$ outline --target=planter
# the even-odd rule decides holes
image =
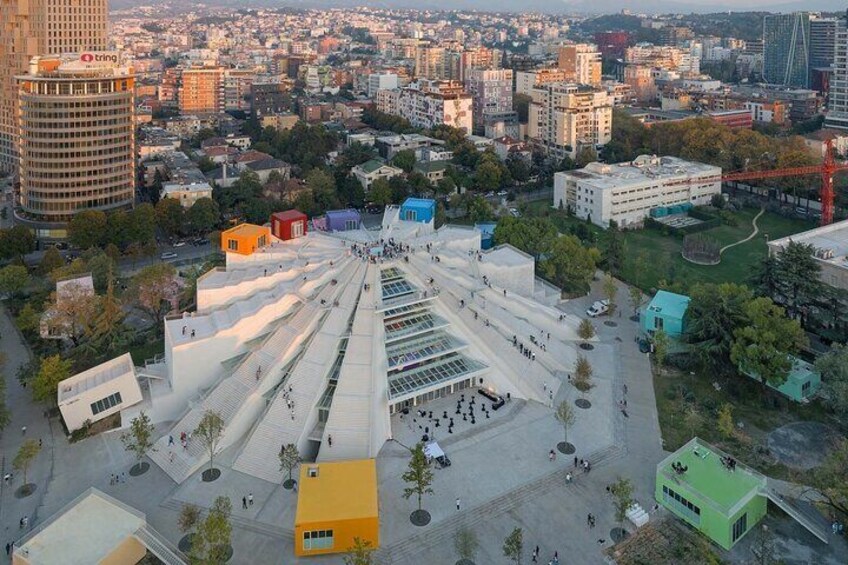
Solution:
[[[150,467],[149,463],[145,462],[141,462],[136,464],[131,468],[129,472],[130,476],[135,477],[142,475],[148,471]]]
[[[221,475],[220,469],[216,468],[207,469],[202,472],[202,478],[203,482],[212,482],[218,479]]]
[[[576,452],[576,449],[574,445],[568,442],[563,442],[557,443],[557,449],[560,453],[565,454],[572,454]]]
[[[413,511],[410,516],[410,520],[414,526],[425,526],[430,523],[431,519],[431,514],[427,511],[422,509]]]
[[[610,537],[613,542],[617,543],[627,538],[629,534],[624,528],[616,527],[611,529],[610,533]]]
[[[588,343],[582,343],[578,346],[582,349],[588,351],[590,351],[594,349],[594,347],[592,344]]]
[[[575,405],[582,409],[588,409],[592,406],[590,401],[586,399],[580,398],[575,401]]]
[[[291,490],[294,486],[295,482],[293,479],[287,479],[283,482],[282,486],[287,490]]]
[[[15,491],[14,496],[19,499],[28,497],[34,493],[37,489],[37,485],[33,483],[28,483],[21,486]]]

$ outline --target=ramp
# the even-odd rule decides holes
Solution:
[[[768,479],[765,492],[761,493],[819,539],[825,543],[829,543],[829,535],[830,527],[825,518],[811,503],[795,496],[775,481]]]

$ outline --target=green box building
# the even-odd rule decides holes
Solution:
[[[661,505],[724,548],[729,550],[755,525],[765,516],[767,509],[767,478],[737,461],[733,468],[725,462],[733,458],[697,438],[693,439],[662,461],[657,467],[655,498]]]

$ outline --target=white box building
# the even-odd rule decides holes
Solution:
[[[643,155],[630,162],[614,164],[592,163],[582,169],[555,173],[553,207],[570,208],[577,216],[605,228],[614,220],[621,228],[641,226],[652,209],[683,204],[708,205],[712,196],[721,192],[721,168],[710,165],[667,156],[661,157]]]

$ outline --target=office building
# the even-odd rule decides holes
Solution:
[[[475,133],[481,134],[485,131],[486,120],[489,115],[500,115],[513,111],[513,71],[508,69],[493,70],[471,69],[467,83],[468,92],[472,98],[473,125]]]
[[[133,206],[135,190],[135,129],[134,76],[125,68],[121,68],[118,55],[104,53],[94,61],[89,52],[78,56],[33,59],[29,75],[19,76],[20,167],[20,221],[33,229],[38,237],[61,238],[66,236],[66,224],[77,211],[94,209],[105,210]]]
[[[531,90],[532,101],[529,107],[528,128],[528,137],[552,158],[558,161],[567,156],[574,158],[582,148],[589,147],[597,150],[611,139],[612,117],[612,101],[605,89],[583,85],[555,83],[539,86]]]
[[[17,169],[17,89],[16,76],[27,73],[31,58],[40,55],[52,55],[93,51],[105,51],[107,47],[107,0],[2,0],[0,4],[0,170],[11,172]]]
[[[553,206],[570,208],[576,216],[588,220],[605,229],[613,220],[620,227],[640,227],[653,209],[679,206],[681,210],[693,206],[709,204],[712,196],[721,192],[721,168],[668,156],[664,157],[641,155],[629,163],[607,164],[594,162],[579,170],[559,172],[555,174]]]
[[[374,73],[369,75],[367,81],[367,97],[374,99],[379,90],[389,90],[399,88],[398,75],[394,73]]]
[[[836,35],[838,24],[838,20],[834,18],[811,18],[810,23],[809,69],[825,69],[830,67],[834,61],[834,54],[837,39]]]
[[[184,114],[203,113],[214,113],[224,111],[225,104],[224,87],[224,69],[219,67],[210,68],[193,68],[183,70],[181,83],[178,96],[180,113]]]
[[[832,76],[830,80],[830,85],[828,103],[828,112],[826,116],[825,127],[845,130],[848,129],[848,25],[842,20],[837,23],[836,34],[836,39],[834,51],[834,60]]]
[[[819,278],[823,283],[840,291],[848,291],[848,219],[786,237],[772,240],[768,242],[769,254],[773,256],[783,251],[792,242],[811,246],[813,258],[819,266]]]
[[[810,17],[808,13],[792,13],[790,14],[771,14],[764,16],[763,40],[764,46],[763,78],[766,83],[777,85],[805,88],[809,85],[810,39]]]
[[[560,47],[558,57],[558,68],[566,73],[566,81],[582,84],[596,85],[601,83],[601,54],[596,45],[590,44],[575,44]]]

